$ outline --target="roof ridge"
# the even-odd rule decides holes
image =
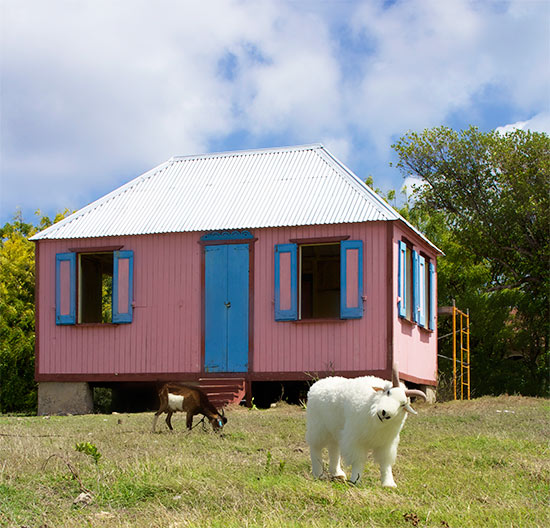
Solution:
[[[214,152],[200,154],[186,155],[176,155],[171,157],[168,162],[189,160],[213,158],[216,157],[232,157],[253,154],[293,152],[303,150],[325,149],[321,143],[313,143],[301,145],[280,147],[267,147],[252,149],[235,150]]]

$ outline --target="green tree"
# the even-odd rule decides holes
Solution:
[[[28,239],[35,231],[32,225],[24,222],[20,213],[16,213],[12,223],[7,224],[1,229],[0,250],[0,406],[0,412],[19,411],[32,411],[36,405],[36,387],[34,381],[34,246]]]
[[[549,135],[518,130],[504,135],[495,132],[483,133],[474,127],[459,132],[444,127],[408,133],[393,146],[399,157],[398,167],[404,175],[421,178],[422,184],[413,191],[413,205],[407,204],[403,213],[447,254],[439,261],[439,304],[450,304],[454,298],[460,306],[469,307],[471,314],[474,358],[478,393],[499,392],[521,392],[527,394],[544,394],[548,392],[550,315],[549,311],[550,215],[550,141]],[[514,363],[509,357],[522,358]]]
[[[34,244],[28,240],[30,236],[52,224],[51,219],[42,215],[37,226],[24,222],[21,213],[17,211],[11,223],[6,223],[0,230],[0,412],[31,412],[36,410],[36,385],[34,381],[35,304]],[[60,220],[67,212],[56,216],[55,221]]]

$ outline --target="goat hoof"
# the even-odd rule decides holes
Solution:
[[[332,481],[341,482],[347,482],[347,479],[345,475],[335,475],[330,477]]]

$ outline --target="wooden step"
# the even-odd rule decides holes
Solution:
[[[239,404],[245,396],[245,380],[242,378],[216,378],[208,377],[208,378],[199,378],[199,385],[201,388],[207,395],[212,404],[218,408],[233,404]]]

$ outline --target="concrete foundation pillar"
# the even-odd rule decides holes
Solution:
[[[427,403],[433,404],[436,403],[436,387],[429,385],[421,385],[420,388],[426,395],[427,397]]]
[[[93,400],[92,391],[87,382],[41,382],[38,386],[38,415],[88,414],[93,412]]]

